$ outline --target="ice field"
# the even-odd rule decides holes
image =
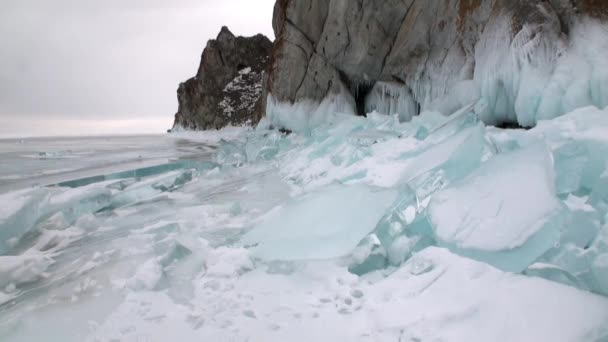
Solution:
[[[0,140],[0,341],[539,341],[608,341],[608,112],[588,106],[550,120],[542,120],[531,130],[508,130],[488,127],[466,106],[449,117],[427,111],[407,122],[374,112],[365,117],[333,114],[307,132],[287,134],[271,129],[266,121],[256,128],[227,128],[218,132],[178,133],[163,136]]]

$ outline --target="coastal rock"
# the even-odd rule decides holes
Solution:
[[[177,92],[179,107],[175,117],[174,130],[181,129],[218,129],[230,124],[237,125],[248,123],[256,123],[263,116],[265,99],[262,95],[266,69],[269,63],[273,43],[266,37],[260,34],[252,37],[235,37],[227,27],[223,27],[215,40],[210,40],[203,51],[200,65],[196,76],[180,84]]]
[[[425,110],[440,112],[447,115],[468,104],[475,103],[475,112],[488,124],[514,124],[528,127],[535,125],[537,120],[555,117],[580,106],[593,105],[602,108],[608,104],[608,78],[593,70],[608,70],[606,63],[596,57],[608,48],[608,36],[603,28],[598,29],[608,16],[608,2],[597,0],[373,0],[366,1],[333,0],[277,0],[274,10],[273,26],[276,38],[267,84],[268,100],[267,115],[272,124],[295,130],[313,125],[302,118],[319,121],[319,109],[363,115],[373,110],[390,114],[398,113],[404,121]]]

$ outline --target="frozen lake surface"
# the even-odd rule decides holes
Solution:
[[[39,138],[17,139],[0,139],[0,155],[3,161],[3,165],[0,169],[0,190],[5,191],[11,188],[17,188],[36,185],[47,185],[63,181],[138,168],[162,164],[183,159],[194,159],[207,158],[214,147],[204,142],[194,142],[190,140],[175,138],[164,135],[154,135],[150,136],[124,136],[80,138]]]
[[[399,123],[397,118],[371,113],[368,118],[332,115],[328,122],[306,134],[286,134],[261,128],[228,128],[221,131],[152,136],[0,140],[0,341],[585,341],[608,341],[608,112],[588,107],[540,124],[530,131],[487,128],[465,109],[449,118],[426,112],[409,123]]]

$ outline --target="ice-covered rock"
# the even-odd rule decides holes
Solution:
[[[591,105],[602,108],[608,105],[606,63],[602,56],[608,52],[607,5],[603,2],[582,0],[570,1],[515,1],[503,0],[471,1],[416,0],[383,2],[373,1],[364,4],[335,1],[313,0],[300,3],[296,0],[276,1],[273,23],[276,42],[269,74],[267,115],[275,125],[300,132],[324,121],[324,114],[336,110],[363,115],[373,110],[387,114],[398,114],[405,120],[423,111],[438,111],[447,115],[471,102],[475,102],[475,111],[484,122],[492,124],[517,124],[528,127],[533,126],[540,120],[553,118],[581,107]]]

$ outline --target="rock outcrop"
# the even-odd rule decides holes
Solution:
[[[404,121],[424,110],[432,110],[448,114],[465,105],[475,102],[475,112],[489,124],[514,123],[531,127],[538,119],[555,117],[573,108],[585,105],[608,106],[608,61],[603,57],[608,50],[607,30],[597,23],[608,17],[608,1],[599,0],[334,0],[276,0],[273,25],[276,38],[267,85],[268,97],[267,115],[273,124],[291,129],[312,124],[323,115],[317,111],[339,111],[360,114],[375,110],[389,114],[398,113]]]
[[[266,37],[260,34],[252,37],[236,37],[225,27],[223,27],[215,40],[210,40],[203,52],[200,65],[196,76],[180,84],[177,92],[179,107],[175,118],[174,129],[182,128],[189,129],[218,129],[229,124],[240,125],[248,122],[255,123],[260,119],[264,111],[265,99],[262,95],[265,72],[269,64],[272,47],[272,42]]]

